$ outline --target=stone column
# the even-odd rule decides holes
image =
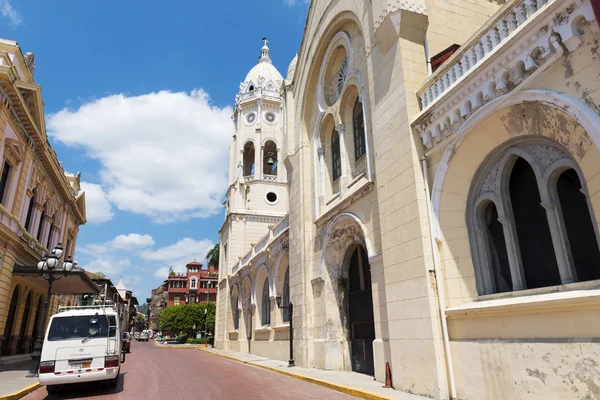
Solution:
[[[559,211],[552,201],[543,201],[540,205],[546,210],[552,241],[561,279],[561,284],[566,284],[578,281],[575,268],[572,258],[563,220],[560,218]]]

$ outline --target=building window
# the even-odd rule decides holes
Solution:
[[[275,176],[276,178],[277,172],[278,161],[277,154],[277,146],[274,141],[268,140],[265,144],[263,148],[263,174],[266,175]]]
[[[5,162],[3,166],[2,172],[0,178],[0,201],[5,207],[8,203],[8,199],[10,190],[9,184],[11,173],[12,168],[8,162]]]
[[[238,294],[237,292],[232,305],[233,313],[233,322],[234,330],[238,330],[239,328],[239,292]]]
[[[189,303],[191,304],[196,302],[196,298],[195,295],[189,295]]]
[[[269,278],[265,278],[262,291],[262,308],[261,319],[262,325],[270,325],[270,301],[268,279]]]
[[[178,295],[174,296],[174,305],[176,305],[176,306],[180,305],[180,297],[181,296]]]
[[[568,152],[552,141],[537,139],[541,142],[526,143],[508,147],[493,163],[487,163],[486,168],[480,170],[474,181],[478,185],[471,188],[467,218],[472,253],[476,272],[478,293],[485,294],[540,288],[570,283],[600,279],[600,251],[598,238],[588,199],[588,194],[577,165]]]
[[[43,231],[43,227],[45,223],[46,213],[47,206],[44,203],[42,214],[41,212],[40,220],[38,228],[38,233],[37,231],[36,237],[39,243],[41,240]]]
[[[341,163],[340,142],[339,133],[334,129],[332,136],[331,144],[332,148],[332,177],[333,181],[337,180],[341,175]]]
[[[282,300],[281,302],[283,313],[283,321],[285,322],[289,322],[290,318],[289,317],[289,306],[290,302],[289,283],[289,266],[284,277],[283,288]]]
[[[25,228],[29,233],[31,230],[32,216],[34,208],[34,205],[36,201],[37,197],[37,190],[33,188],[33,194],[29,201],[26,218],[25,223]]]
[[[51,248],[52,240],[54,235],[55,217],[53,217],[52,220],[52,222],[50,226],[46,248],[49,249]]]
[[[197,280],[195,279],[191,279],[190,288],[194,289],[196,288]]]
[[[243,173],[244,177],[250,177],[254,176],[254,172],[255,167],[254,163],[255,159],[255,148],[253,142],[249,141],[244,145],[243,160]]]
[[[363,110],[362,103],[357,98],[353,111],[353,128],[354,138],[355,160],[359,160],[366,152],[365,133],[364,125]]]

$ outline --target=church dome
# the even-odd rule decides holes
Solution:
[[[288,68],[287,75],[286,79],[289,81],[293,80],[298,59],[298,55],[296,52],[296,54],[290,63]]]
[[[252,68],[247,75],[243,83],[247,86],[251,83],[255,86],[259,85],[260,86],[267,87],[271,81],[277,90],[280,88],[283,82],[283,78],[277,69],[273,66],[272,61],[269,56],[270,50],[267,45],[267,40],[263,38],[264,44],[261,50],[261,56],[257,65]],[[242,89],[248,90],[248,87]]]

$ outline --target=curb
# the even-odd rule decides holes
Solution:
[[[37,382],[17,391],[10,394],[4,396],[0,396],[0,400],[16,400],[21,398],[33,391],[37,390],[42,385],[38,382]]]
[[[245,364],[257,367],[294,378],[303,381],[321,386],[347,394],[356,397],[369,400],[397,400],[390,397],[377,394],[363,390],[354,388],[344,385],[318,379],[282,370],[282,369],[271,367],[264,365],[239,359],[234,357],[199,348],[200,351],[218,356]]]
[[[206,347],[203,345],[198,345],[180,346],[176,347],[171,345],[162,345],[155,341],[155,347],[160,348],[179,349],[203,349]],[[3,400],[1,397],[0,400]]]

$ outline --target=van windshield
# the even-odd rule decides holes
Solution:
[[[100,338],[115,337],[116,331],[116,321],[115,316],[95,315],[87,315],[83,316],[77,316],[55,317],[52,321],[48,335],[48,340],[52,341],[72,339]]]

